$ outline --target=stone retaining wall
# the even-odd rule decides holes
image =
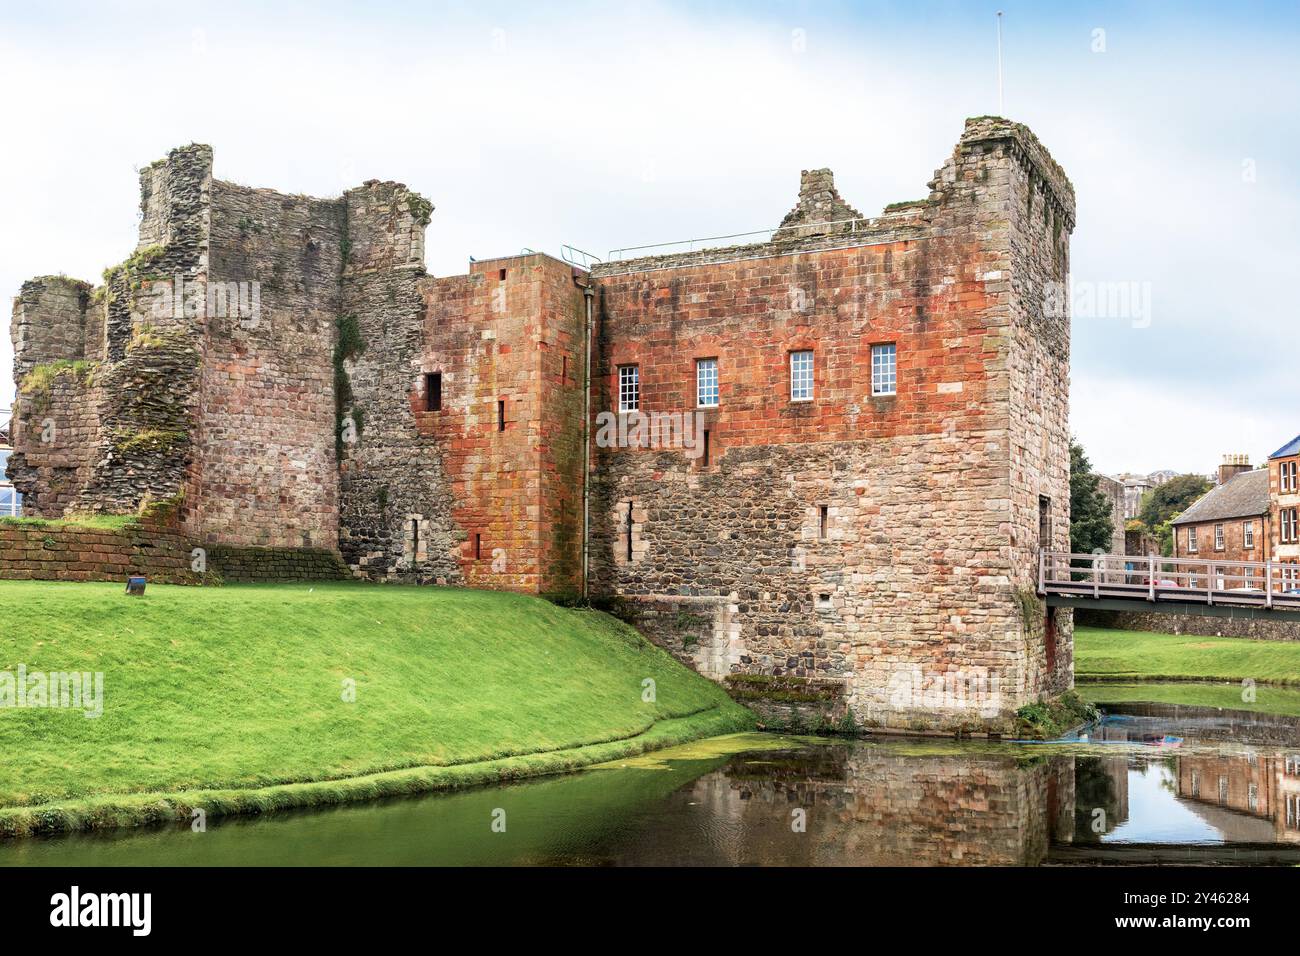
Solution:
[[[326,549],[303,549],[213,546],[208,549],[208,567],[229,582],[272,582],[351,579],[351,573],[337,553]]]
[[[1251,638],[1273,640],[1300,640],[1300,622],[1293,622],[1244,617],[1233,618],[1178,614],[1089,610],[1075,610],[1076,622],[1079,626],[1185,635]]]
[[[177,531],[143,524],[118,531],[52,525],[0,523],[0,578],[26,580],[101,581],[124,581],[130,575],[144,575],[152,582],[182,584],[204,583],[191,569],[191,541]]]

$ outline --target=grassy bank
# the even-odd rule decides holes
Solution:
[[[1300,642],[1274,641],[1173,635],[1079,627],[1075,632],[1075,674],[1078,681],[1241,681],[1249,678],[1257,684],[1300,685]]]
[[[332,803],[553,772],[749,726],[751,717],[714,684],[692,673],[618,621],[596,612],[561,609],[538,599],[492,592],[338,584],[249,586],[203,589],[151,586],[143,600],[125,597],[119,585],[0,581],[0,672],[103,672],[103,715],[93,720],[73,709],[0,708],[0,832],[76,829],[188,817],[191,806],[213,815]]]
[[[1078,690],[1082,697],[1096,704],[1146,702],[1255,712],[1300,718],[1300,689],[1288,687],[1259,686],[1253,689],[1253,693],[1244,695],[1241,683],[1206,684],[1183,681],[1168,683],[1146,682],[1130,683],[1107,681],[1080,684]]]

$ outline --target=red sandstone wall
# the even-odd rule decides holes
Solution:
[[[408,397],[419,435],[436,446],[451,488],[451,517],[462,537],[457,556],[463,580],[472,586],[537,591],[576,590],[580,511],[580,365],[582,302],[569,266],[541,254],[474,263],[470,275],[430,281],[422,286],[426,302],[423,350]],[[442,410],[425,411],[425,374],[442,373]],[[505,426],[498,427],[499,402],[505,401]]]

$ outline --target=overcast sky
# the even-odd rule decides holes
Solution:
[[[1100,471],[1212,470],[1225,452],[1247,452],[1256,462],[1300,431],[1296,281],[1300,260],[1300,18],[1293,3],[1244,5],[1130,4],[961,3],[283,4],[273,13],[249,5],[0,2],[0,289],[13,296],[26,277],[54,272],[90,280],[134,250],[138,193],[135,169],[190,141],[212,144],[218,178],[327,197],[369,178],[400,179],[435,202],[426,256],[432,274],[464,273],[468,260],[532,249],[554,253],[566,242],[603,256],[612,247],[772,227],[793,204],[801,168],[831,166],[844,199],[870,216],[892,201],[919,198],[960,135],[964,117],[998,112],[994,11],[1004,9],[1004,115],[1029,124],[1071,176],[1079,202],[1071,265],[1076,285],[1131,283],[1151,306],[1120,318],[1075,316],[1071,424]],[[8,334],[0,345],[0,405],[13,394]]]

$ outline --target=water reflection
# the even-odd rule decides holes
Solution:
[[[895,740],[849,743],[747,737],[736,752],[683,751],[564,777],[458,793],[220,823],[199,835],[184,828],[15,842],[0,846],[0,864],[15,865],[556,865],[1021,865],[1149,862],[1300,863],[1300,722],[1284,727],[1270,717],[1251,743],[1251,728],[1217,717],[1147,713],[1109,719],[1078,744],[1039,746]],[[496,810],[506,813],[506,833],[491,831]]]

